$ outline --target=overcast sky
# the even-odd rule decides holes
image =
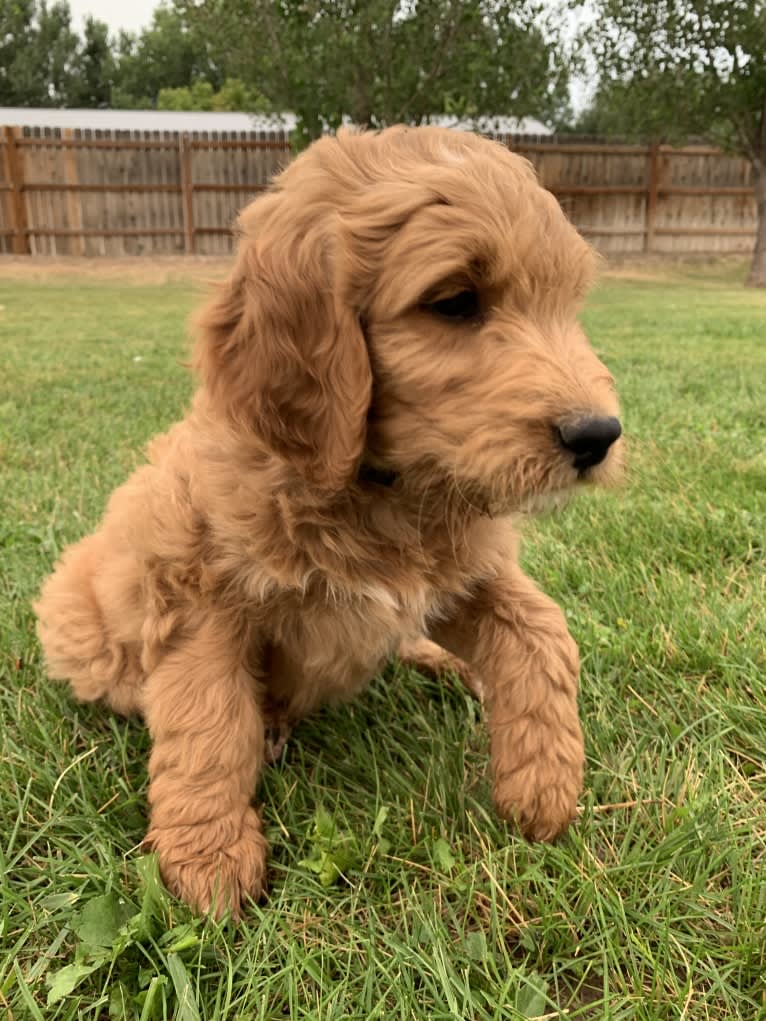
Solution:
[[[73,22],[77,29],[81,30],[85,16],[89,14],[107,23],[110,29],[114,32],[121,28],[135,32],[147,25],[151,19],[152,12],[157,5],[158,0],[89,0],[68,0],[73,17]]]

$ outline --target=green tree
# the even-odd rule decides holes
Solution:
[[[68,3],[63,0],[49,5],[43,0],[0,0],[0,103],[7,105],[56,107],[68,105],[79,45],[78,37],[71,27],[71,15]]]
[[[112,105],[118,108],[136,108],[156,107],[161,89],[191,88],[196,81],[209,82],[214,92],[219,89],[226,77],[211,58],[205,38],[188,21],[179,10],[162,4],[155,11],[150,25],[138,35],[121,32],[113,48],[116,67],[112,99]]]
[[[591,0],[592,23],[584,35],[598,70],[599,84],[596,100],[583,125],[592,130],[678,142],[695,135],[751,161],[758,211],[757,239],[748,284],[766,288],[766,0],[634,0]]]
[[[111,39],[105,22],[87,17],[82,38],[72,29],[68,0],[0,0],[0,104],[21,106],[156,107],[162,90],[209,91],[215,107],[233,109],[238,102],[255,104],[254,109],[262,108],[263,98],[227,76],[210,56],[208,44],[177,10],[164,4],[156,8],[150,25],[138,35],[123,32]]]
[[[213,107],[213,101],[214,91],[213,87],[209,82],[198,80],[190,86],[184,86],[160,89],[158,96],[157,106],[158,110],[175,111],[211,111]]]
[[[565,111],[568,91],[568,67],[550,4],[536,0],[296,0],[175,0],[176,6],[210,43],[217,55],[225,55],[230,71],[268,96],[276,108],[293,111],[298,117],[302,142],[349,119],[356,123],[378,126],[399,121],[419,123],[441,113],[470,118],[485,115],[536,116],[552,122]]]
[[[115,68],[107,24],[88,16],[85,22],[84,37],[73,63],[72,76],[68,91],[67,105],[89,108],[110,107]]]
[[[28,49],[33,28],[35,0],[0,0],[0,103],[7,105],[22,105],[16,65],[20,53]]]
[[[159,110],[198,111],[240,111],[252,113],[270,113],[270,105],[264,96],[246,85],[239,79],[227,78],[217,92],[209,82],[198,80],[191,85],[175,88],[164,88],[160,90],[157,105]]]
[[[253,113],[268,114],[273,110],[269,99],[256,89],[245,84],[241,79],[226,77],[218,92],[214,93],[212,100],[212,109],[216,111],[243,111]]]

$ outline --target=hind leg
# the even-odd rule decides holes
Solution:
[[[99,534],[81,540],[67,550],[52,575],[48,578],[34,607],[38,620],[38,630],[48,674],[54,680],[68,680],[77,699],[87,702],[102,700],[114,710],[126,715],[141,711],[141,697],[144,680],[139,657],[140,644],[132,639],[130,598],[120,591],[120,579],[126,579],[125,565],[116,560],[107,564]],[[114,597],[110,607],[108,596],[111,591]]]

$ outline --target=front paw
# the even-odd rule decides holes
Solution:
[[[502,818],[516,823],[524,836],[529,840],[552,841],[566,829],[576,814],[578,796],[582,788],[584,758],[581,739],[573,735],[565,746],[557,746],[553,741],[535,756],[523,762],[495,764],[495,774],[493,794],[498,813]]]
[[[526,769],[510,777],[502,777],[494,783],[494,799],[499,815],[503,818],[517,824],[525,838],[536,841],[551,841],[566,830],[576,813],[578,795],[581,789],[581,781],[570,778],[531,776]]]
[[[268,843],[263,835],[259,814],[249,807],[241,818],[235,821],[229,818],[191,825],[150,829],[145,840],[146,847],[157,852],[162,878],[169,891],[201,914],[209,913],[218,920],[229,912],[236,921],[247,899],[257,900],[265,891],[266,862],[268,853]]]

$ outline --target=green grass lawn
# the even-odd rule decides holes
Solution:
[[[527,570],[565,609],[583,655],[582,708],[588,763],[580,820],[555,846],[528,846],[493,815],[480,709],[453,683],[436,684],[393,664],[361,700],[300,725],[279,765],[266,771],[260,790],[272,846],[270,899],[237,928],[200,921],[164,894],[139,846],[145,827],[147,735],[140,725],[76,703],[44,679],[29,603],[60,549],[96,524],[110,490],[137,463],[144,441],[179,415],[189,394],[184,322],[197,297],[188,280],[153,284],[63,277],[0,282],[0,703],[0,1016],[21,1019],[392,1019],[608,1018],[637,1020],[766,1018],[766,294],[742,290],[743,266],[727,266],[608,277],[593,293],[584,317],[593,340],[618,379],[630,449],[629,481],[620,493],[586,495],[561,514],[527,525]]]

